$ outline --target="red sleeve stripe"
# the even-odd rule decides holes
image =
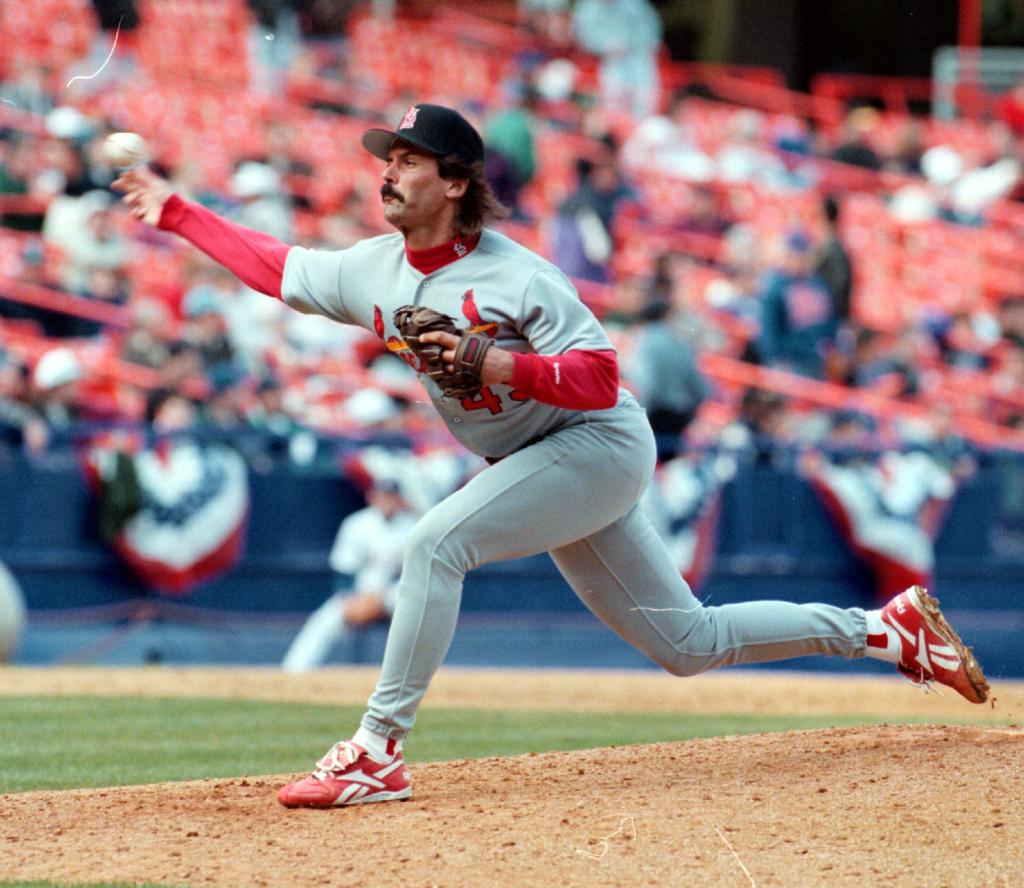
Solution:
[[[243,283],[264,294],[280,299],[285,262],[290,246],[268,235],[231,222],[197,204],[183,200],[179,195],[172,195],[163,206],[158,227],[180,235],[235,274]]]
[[[560,355],[548,356],[514,353],[512,387],[539,402],[568,409],[585,410],[607,409],[615,405],[618,397],[619,375],[617,357],[613,349],[601,350],[573,350]]]

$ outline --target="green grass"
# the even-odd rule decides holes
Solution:
[[[304,771],[336,740],[352,734],[363,707],[201,699],[71,697],[0,697],[0,792],[123,785],[152,782]],[[683,713],[582,713],[435,709],[422,714],[406,751],[409,761],[418,762],[679,740],[714,736],[873,723],[880,721],[866,716],[805,716],[695,715]]]

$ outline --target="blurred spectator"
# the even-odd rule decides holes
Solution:
[[[280,176],[274,168],[264,163],[248,160],[240,165],[231,179],[230,186],[232,194],[241,199],[242,205],[233,215],[234,220],[243,225],[271,235],[285,242],[292,242],[293,223],[291,206],[282,184]]]
[[[79,197],[99,188],[105,188],[110,179],[94,174],[87,161],[85,148],[96,135],[97,126],[73,107],[63,106],[54,109],[46,118],[47,131],[50,137],[42,139],[39,144],[39,160],[40,170],[36,180],[38,188],[48,194],[63,194],[72,197]]]
[[[617,211],[621,202],[632,194],[620,177],[613,155],[608,151],[595,162],[583,160],[576,162],[579,181],[576,191],[561,204],[552,223],[552,251],[555,264],[569,276],[597,282],[607,282],[610,278],[610,266],[613,256],[612,232]]]
[[[765,364],[820,378],[824,375],[825,361],[832,348],[838,325],[838,318],[831,294],[823,281],[814,271],[815,257],[808,239],[803,233],[795,232],[786,237],[779,267],[769,276],[761,296],[761,328],[756,344],[757,352]]]
[[[831,295],[834,314],[839,322],[845,322],[850,318],[853,275],[850,256],[839,236],[839,223],[840,205],[838,199],[833,195],[827,195],[822,198],[821,205],[825,237],[818,250],[817,259],[814,271],[823,281]]]
[[[146,407],[146,422],[157,435],[165,435],[188,430],[195,427],[199,413],[194,402],[181,393],[171,389],[154,389],[148,397]]]
[[[15,447],[24,446],[32,452],[39,452],[48,445],[49,433],[46,423],[40,414],[29,405],[29,374],[26,366],[8,352],[0,350],[0,440]]]
[[[0,141],[0,197],[7,195],[18,196],[26,196],[35,191],[33,184],[37,156],[38,141],[27,134],[13,133],[9,135],[4,135]],[[26,209],[13,212],[4,212],[0,217],[0,226],[21,231],[39,231],[42,226],[42,219],[39,212],[31,212]]]
[[[999,307],[998,317],[1002,340],[1010,344],[1024,348],[1024,295],[1014,295],[1004,299]]]
[[[573,13],[574,34],[581,48],[601,57],[600,72],[601,99],[606,105],[628,112],[640,121],[657,111],[660,90],[657,57],[661,44],[662,24],[658,13],[648,0],[578,0]]]
[[[772,463],[784,456],[779,446],[794,439],[785,399],[777,393],[757,388],[749,388],[744,392],[736,419],[720,432],[719,441],[723,447],[738,454],[746,454],[756,463]]]
[[[624,166],[635,173],[652,172],[679,176],[694,181],[709,181],[716,175],[716,166],[712,158],[700,147],[692,121],[691,98],[684,92],[680,92],[674,98],[667,115],[647,116],[636,128],[623,145],[622,156]]]
[[[950,367],[971,370],[982,370],[988,367],[987,353],[991,344],[979,334],[972,317],[968,312],[961,311],[954,314],[940,334],[939,341],[945,363]]]
[[[485,174],[498,200],[513,211],[513,218],[521,218],[523,214],[519,206],[519,193],[533,178],[536,168],[536,158],[533,133],[536,126],[535,113],[539,97],[533,86],[527,86],[521,102],[497,112],[487,121],[484,133],[486,149]]]
[[[112,199],[108,192],[92,191],[80,199],[81,218],[84,224],[75,236],[60,244],[64,251],[65,259],[60,277],[62,286],[73,293],[90,294],[90,286],[95,283],[93,274],[98,271],[119,273],[129,259],[129,243],[114,229]],[[105,280],[100,286],[101,291],[109,291]]]
[[[13,76],[0,84],[0,100],[20,110],[39,115],[46,115],[53,109],[55,102],[48,82],[52,72],[46,63],[25,57],[13,59]]]
[[[266,137],[266,153],[265,162],[282,177],[294,174],[309,176],[314,174],[313,166],[300,155],[304,147],[300,131],[293,127],[279,122],[271,122],[267,124]]]
[[[304,672],[324,664],[334,646],[350,638],[358,629],[388,620],[397,602],[398,584],[406,544],[418,518],[402,495],[396,482],[388,479],[376,479],[367,493],[367,507],[345,518],[340,526],[329,557],[329,563],[334,579],[334,594],[309,617],[289,648],[282,663],[285,672]]]
[[[924,150],[924,127],[921,121],[915,118],[909,118],[903,124],[897,136],[893,151],[884,158],[884,168],[889,171],[908,175],[917,176],[922,175],[921,161]]]
[[[727,137],[718,151],[715,159],[718,170],[718,177],[725,182],[736,182],[759,181],[771,184],[780,184],[787,180],[787,170],[781,159],[773,152],[761,144],[762,136],[763,116],[758,112],[748,108],[735,113],[730,120]]]
[[[950,185],[948,206],[945,214],[952,221],[962,224],[980,226],[985,224],[985,213],[991,204],[1010,195],[1021,180],[1021,165],[1018,156],[1016,143],[1005,128],[997,128],[990,131],[995,149],[994,155],[981,162],[976,162],[970,157],[965,157],[964,172]]]
[[[670,302],[657,301],[648,304],[641,312],[639,329],[635,339],[630,377],[635,385],[638,398],[646,410],[657,441],[659,460],[666,460],[677,456],[681,446],[680,437],[694,418],[698,409],[709,393],[708,385],[697,366],[694,342],[673,314]]]
[[[250,88],[255,93],[269,96],[282,94],[289,71],[298,57],[301,45],[300,25],[297,10],[312,6],[310,0],[246,0],[253,15],[253,22],[249,36]]]
[[[234,359],[234,351],[228,339],[225,319],[222,313],[220,301],[214,288],[204,286],[194,288],[188,293],[183,306],[186,318],[181,337],[183,343],[195,349],[199,356],[203,371],[208,373],[221,366],[230,366]]]
[[[221,362],[211,368],[208,373],[210,389],[202,410],[202,417],[205,424],[219,431],[233,431],[242,429],[245,424],[247,390],[245,375],[231,363]]]
[[[878,112],[869,107],[858,107],[849,111],[842,122],[839,145],[831,152],[831,160],[872,170],[880,170],[882,166],[881,160],[869,141],[869,135],[877,124]]]
[[[517,9],[520,20],[524,22],[527,28],[544,40],[557,45],[568,43],[571,38],[571,19],[569,15],[569,0],[517,0]]]
[[[689,206],[674,227],[683,232],[718,237],[722,236],[732,225],[732,220],[722,213],[719,208],[718,196],[714,190],[706,185],[698,184],[691,188]]]
[[[905,331],[894,344],[890,337],[876,330],[860,327],[855,330],[853,336],[853,351],[849,366],[842,378],[845,384],[858,388],[871,388],[893,398],[919,392],[920,383],[917,362],[918,350],[913,330]]]
[[[163,367],[171,357],[171,348],[172,336],[169,311],[161,302],[151,299],[140,298],[133,301],[131,305],[132,326],[123,336],[121,345],[120,358],[125,361],[154,369]]]
[[[78,386],[85,372],[78,359],[70,349],[59,347],[46,352],[40,357],[33,371],[32,380],[34,408],[45,421],[51,430],[58,431],[66,430],[78,419],[80,412],[78,405]]]
[[[283,388],[277,380],[268,377],[261,382],[257,390],[255,403],[249,409],[246,417],[250,426],[280,438],[286,438],[301,427],[286,405]]]
[[[720,264],[727,276],[712,280],[707,287],[705,298],[710,307],[724,311],[743,320],[753,328],[758,327],[761,309],[760,299],[762,267],[761,260],[761,242],[757,232],[752,226],[740,223],[732,226],[723,237]]]

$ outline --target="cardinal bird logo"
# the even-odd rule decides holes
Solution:
[[[470,332],[481,333],[493,338],[497,335],[498,327],[497,322],[485,322],[482,318],[476,305],[473,290],[469,289],[462,297],[462,313],[470,324]]]
[[[403,117],[398,129],[399,130],[409,129],[414,127],[417,117],[419,109],[418,106],[412,106],[407,111]]]
[[[379,338],[383,339],[385,332],[384,320],[381,308],[376,304],[374,305],[373,326],[374,331]]]

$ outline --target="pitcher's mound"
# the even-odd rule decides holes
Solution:
[[[1024,731],[1005,728],[926,726],[881,726],[760,735],[413,766],[413,800],[325,811],[283,809],[274,802],[281,776],[84,791],[22,793],[3,797],[0,807],[0,876],[65,881],[142,881],[175,885],[264,886],[418,885],[471,886],[722,885],[1011,885],[1024,883]]]

